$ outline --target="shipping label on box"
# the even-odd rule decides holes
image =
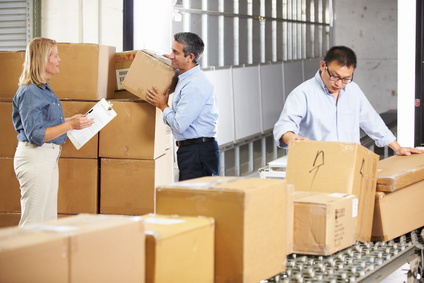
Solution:
[[[146,245],[146,282],[214,282],[214,238],[215,231],[213,218],[199,217],[191,217],[148,214],[142,216],[145,223]]]
[[[133,51],[117,52],[115,55],[115,64],[116,82],[117,82],[115,90],[125,90],[122,86],[122,82],[124,81],[125,77],[128,72],[131,65],[135,58],[135,57],[139,50],[131,50]]]
[[[286,250],[287,246],[286,234],[287,222],[287,193],[285,180],[232,177],[202,177],[157,188],[156,193],[156,205],[155,212],[159,214],[174,214],[190,216],[199,216],[214,217],[216,233],[215,244],[215,282],[257,282],[276,275],[285,269]]]
[[[424,154],[413,154],[409,156],[398,156],[396,155],[379,161],[378,165],[377,186],[377,191],[381,191],[390,192],[400,189],[417,182],[424,180]]]
[[[286,180],[288,184],[293,184],[296,190],[327,192],[338,192],[342,193],[353,194],[358,197],[359,202],[358,213],[358,219],[357,240],[366,242],[371,240],[372,221],[374,210],[374,198],[376,187],[378,156],[361,145],[354,143],[307,141],[291,141],[289,145],[287,166],[286,173]]]
[[[297,191],[294,195],[294,222],[293,245],[293,252],[302,254],[329,255],[355,244],[356,240],[357,219],[358,211],[358,199],[354,195],[337,193],[303,192]]]
[[[171,94],[174,90],[177,82],[177,76],[173,68],[171,67],[170,60],[164,57],[147,50],[140,50],[137,54],[131,66],[122,83],[122,87],[144,100],[146,100],[147,93],[147,89],[151,89],[154,85],[158,88],[160,92],[164,93],[169,89]]]

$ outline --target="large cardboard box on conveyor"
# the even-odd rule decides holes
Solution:
[[[70,43],[57,43],[59,56],[62,59],[59,65],[60,72],[50,78],[49,84],[57,96],[62,100],[98,100],[110,98],[114,97],[115,79],[114,57],[116,49],[115,47],[96,44]]]
[[[424,195],[424,181],[420,181],[401,189],[391,192],[377,192],[375,198],[375,209],[372,234],[372,241],[388,241],[410,232],[423,226],[424,226],[424,207],[423,203]]]
[[[294,213],[293,252],[301,254],[325,255],[330,255],[336,252],[353,245],[356,241],[357,216],[358,210],[358,200],[356,196],[349,194],[336,193],[306,192],[296,191],[293,196],[294,202]]]
[[[156,205],[155,212],[159,214],[173,214],[191,216],[200,216],[213,217],[215,221],[215,282],[258,282],[282,272],[286,267],[286,249],[287,193],[285,180],[233,177],[203,177],[156,188]]]
[[[419,181],[424,180],[424,154],[413,154],[409,156],[398,156],[396,155],[382,160],[378,163],[377,186],[377,191],[392,192],[399,189],[403,188],[412,184]]]
[[[177,82],[177,74],[171,66],[171,61],[168,59],[151,51],[145,50],[140,50],[137,54],[128,71],[122,84],[122,87],[137,96],[146,101],[147,90],[155,86],[164,94],[168,88],[171,94],[174,90]]]
[[[167,215],[148,214],[142,216],[145,224],[146,246],[146,283],[173,282],[196,283],[201,282],[210,283],[214,282],[214,238],[215,231],[213,218],[179,216],[175,215],[171,216]]]
[[[25,51],[0,51],[0,60],[1,64],[0,73],[1,82],[0,93],[0,101],[12,101],[15,94],[18,88],[19,78],[22,73],[23,69],[23,65],[25,58]]]
[[[359,202],[358,207],[358,223],[356,240],[366,242],[371,241],[371,234],[375,200],[377,168],[379,156],[359,144],[353,143],[310,141],[291,141],[289,145],[286,175],[287,184],[291,184],[295,186],[295,190],[307,191],[334,192],[352,194],[358,197]]]

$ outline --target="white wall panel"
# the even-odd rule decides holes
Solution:
[[[235,118],[235,133],[236,141],[253,135],[262,132],[261,109],[259,75],[259,66],[250,66],[252,67],[233,68],[233,75],[234,97]]]
[[[312,60],[306,60],[302,63],[304,64],[303,70],[304,68],[304,79],[305,81],[309,79],[314,77],[316,73],[319,69],[320,67],[320,63],[322,59],[314,59]]]
[[[273,128],[279,117],[283,108],[284,103],[285,99],[284,91],[283,74],[283,68],[282,63],[275,64],[261,65],[260,68],[261,88],[262,100],[263,126],[263,130],[265,131]]]
[[[303,74],[303,62],[301,61],[294,61],[290,62],[285,62],[283,65],[284,69],[284,85],[286,97],[290,94],[291,91],[304,81]]]
[[[220,146],[221,145],[234,142],[235,138],[234,127],[234,106],[233,99],[232,74],[231,69],[221,69],[223,70],[204,71],[212,83],[215,87],[215,92],[217,97],[219,113],[218,126],[217,140]]]

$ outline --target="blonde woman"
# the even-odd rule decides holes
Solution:
[[[90,126],[94,123],[93,119],[89,119],[81,114],[65,119],[60,101],[48,84],[50,77],[58,73],[60,58],[55,40],[43,38],[34,38],[27,46],[23,71],[19,80],[19,88],[13,99],[13,110],[12,119],[17,134],[18,144],[14,159],[14,167],[17,178],[20,184],[21,196],[21,217],[19,226],[57,219],[58,165],[58,161],[61,150],[61,146],[66,140],[68,131],[72,129],[82,129]]]

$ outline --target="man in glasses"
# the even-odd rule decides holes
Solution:
[[[352,142],[360,143],[360,129],[364,130],[375,142],[378,147],[390,146],[398,155],[407,155],[424,152],[418,149],[400,146],[395,137],[369,102],[364,94],[356,83],[352,82],[357,61],[354,51],[344,46],[334,46],[326,54],[314,78],[304,82],[292,91],[287,98],[281,115],[274,127],[274,139],[280,147],[287,148],[289,140],[306,140]]]

